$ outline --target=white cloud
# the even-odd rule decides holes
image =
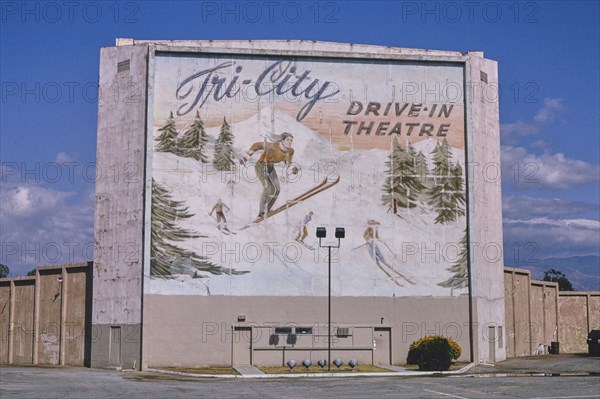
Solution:
[[[524,147],[502,146],[501,151],[503,177],[505,182],[511,183],[522,188],[540,189],[540,188],[563,189],[600,181],[600,166],[591,164],[584,161],[568,158],[562,153],[553,154],[546,152],[540,156],[530,153]]]
[[[69,155],[64,152],[59,152],[56,157],[55,162],[60,164],[63,163],[68,163],[73,161],[73,158]]]
[[[528,122],[521,120],[511,123],[502,123],[500,127],[501,131],[501,136],[504,140],[513,138],[517,136],[529,136],[539,134],[542,128],[546,124],[553,122],[561,116],[565,112],[565,107],[561,98],[544,98],[544,104],[535,114],[532,121]]]
[[[531,135],[538,134],[540,130],[539,126],[535,124],[529,123],[520,120],[513,123],[509,123],[501,124],[500,128],[502,137],[508,136],[515,135]]]
[[[534,225],[550,227],[567,227],[587,229],[600,231],[600,221],[585,219],[568,219],[558,220],[545,217],[538,217],[540,218],[522,219],[517,219],[513,220],[505,218],[504,223],[510,225],[527,225],[534,226]]]
[[[549,148],[548,144],[543,140],[537,140],[533,142],[529,145],[533,148],[539,148],[544,150],[548,150]]]
[[[504,196],[503,201],[503,223],[505,258],[506,265],[538,263],[545,258],[558,257],[568,257],[586,255],[600,256],[600,209],[597,204],[553,198],[537,198],[529,196]]]
[[[2,203],[0,206],[0,211],[17,216],[24,216],[51,211],[58,205],[62,204],[67,199],[75,194],[71,192],[61,192],[33,185],[21,185],[9,191],[4,191],[1,193]]]
[[[540,109],[538,111],[534,117],[533,120],[538,123],[547,123],[551,122],[555,120],[564,112],[565,108],[560,98],[544,98],[544,106]]]
[[[17,214],[25,214],[29,212],[32,208],[32,200],[30,196],[30,190],[23,187],[18,187],[12,194],[10,198],[7,202],[12,209],[11,210]]]
[[[597,204],[586,203],[579,201],[572,201],[555,198],[537,198],[526,196],[504,196],[502,201],[504,218],[508,220],[516,220],[532,218],[547,218],[551,220],[562,219],[589,218],[600,218],[600,209]]]
[[[0,223],[1,239],[0,262],[9,265],[12,275],[22,275],[38,265],[69,263],[91,260],[93,244],[94,200],[88,191],[78,195],[72,192],[64,192],[25,183],[8,189],[4,184],[0,190]]]
[[[510,249],[515,243],[519,243],[519,247],[523,249],[529,244],[534,244],[536,250],[529,249],[531,255],[538,259],[553,257],[565,257],[590,254],[598,255],[600,238],[600,224],[599,220],[583,219],[568,219],[558,220],[542,217],[527,219],[503,219],[505,247]]]

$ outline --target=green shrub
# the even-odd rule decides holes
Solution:
[[[413,342],[410,346],[407,358],[407,364],[420,364],[419,361],[422,355],[422,350],[425,344],[441,340],[446,342],[450,348],[450,352],[451,360],[454,359],[455,360],[459,358],[462,352],[460,346],[452,339],[440,336],[427,336]]]
[[[444,371],[448,370],[452,362],[453,350],[448,340],[442,337],[432,340],[424,342],[419,346],[420,355],[418,360],[419,370],[430,371]]]
[[[411,343],[407,357],[406,363],[409,364],[413,365],[418,364],[418,360],[420,355],[419,348],[420,345],[427,339],[433,338],[431,337],[425,337]]]
[[[458,343],[457,343],[453,340],[449,338],[447,338],[449,344],[450,344],[452,351],[452,359],[455,360],[456,360],[461,356],[462,352],[461,348]]]

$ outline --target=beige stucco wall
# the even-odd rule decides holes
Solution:
[[[9,363],[16,364],[33,364],[35,333],[34,327],[35,323],[34,313],[35,309],[35,279],[22,279],[13,281],[11,289],[12,294],[10,311],[11,317],[10,327],[8,341],[9,359]]]
[[[231,365],[234,357],[234,340],[247,339],[248,335],[234,336],[233,327],[252,327],[253,364],[266,364],[281,365],[284,358],[283,349],[269,345],[268,336],[276,326],[302,326],[313,327],[314,337],[302,336],[294,347],[287,347],[285,358],[300,361],[308,357],[315,362],[320,358],[326,358],[327,344],[327,297],[264,297],[186,296],[146,295],[144,302],[147,315],[144,319],[147,367],[171,366]],[[468,297],[438,298],[384,298],[362,297],[334,297],[332,301],[332,325],[336,327],[348,327],[354,330],[349,338],[334,338],[331,358],[340,357],[347,360],[353,357],[363,361],[371,361],[373,353],[374,328],[391,328],[391,363],[404,364],[410,343],[426,335],[443,335],[453,337],[463,349],[461,360],[469,361]],[[245,322],[238,322],[238,316],[245,316]]]
[[[531,280],[530,271],[522,269],[504,268],[505,294],[507,357],[529,356],[535,352],[540,344],[548,346],[553,342],[558,340],[558,316],[557,312],[558,296],[558,283]]]
[[[0,331],[0,364],[24,364],[85,366],[89,361],[89,340],[86,342],[86,330],[89,334],[89,315],[91,294],[90,285],[91,264],[83,263],[36,268],[36,276],[0,279],[0,319],[2,323]]]
[[[142,46],[102,48],[100,54],[98,121],[96,169],[102,173],[96,182],[96,202],[94,228],[95,245],[93,278],[94,284],[92,322],[98,334],[92,345],[92,366],[97,367],[116,366],[133,367],[134,361],[139,368],[141,353],[142,282],[143,214],[145,146],[147,55],[148,49]],[[118,63],[129,61],[129,68],[119,72]],[[118,346],[112,345],[113,351],[110,357],[111,340],[118,341]]]
[[[559,325],[560,347],[561,353],[579,353],[588,351],[587,338],[589,331],[593,329],[600,329],[600,292],[559,292],[558,306],[560,321]]]
[[[505,268],[504,274],[505,286],[505,300],[507,335],[507,357],[526,356],[534,354],[539,345],[550,346],[552,342],[558,342],[560,353],[580,353],[588,351],[587,342],[587,335],[591,329],[600,329],[600,292],[572,292],[558,291],[558,283],[531,280],[530,271],[522,269]]]
[[[11,296],[11,281],[0,281],[0,364],[5,364],[9,363],[9,339],[11,316],[10,296]]]
[[[496,173],[500,164],[500,151],[498,89],[498,77],[497,62],[478,56],[470,56],[467,61],[466,67],[467,77],[467,159],[469,182],[467,189],[468,197],[468,223],[471,265],[472,296],[476,305],[473,321],[483,328],[474,329],[476,343],[474,352],[475,362],[494,362],[506,359],[506,348],[500,335],[504,335],[504,301],[502,211],[500,176]]]
[[[529,289],[531,282],[529,272],[514,271],[508,274],[509,278],[504,284],[510,287],[510,295],[505,296],[505,301],[510,303],[505,308],[511,313],[506,315],[507,325],[507,338],[508,356],[513,357],[530,355],[532,352],[532,346],[530,330],[530,293]]]

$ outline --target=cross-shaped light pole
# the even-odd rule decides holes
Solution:
[[[317,227],[316,231],[316,235],[319,240],[319,245],[321,248],[328,247],[328,270],[329,268],[328,277],[328,344],[328,371],[330,371],[331,359],[331,344],[332,340],[331,325],[331,248],[340,248],[340,239],[345,237],[345,232],[344,228],[336,227],[335,232],[335,236],[338,240],[336,245],[327,244],[323,245],[321,241],[323,237],[326,238],[326,227]]]

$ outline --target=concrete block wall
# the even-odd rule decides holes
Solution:
[[[37,267],[36,276],[0,279],[0,364],[65,365],[80,366],[89,365],[90,353],[90,341],[91,263],[82,263],[56,266]]]
[[[551,342],[558,341],[558,324],[559,316],[557,311],[558,307],[558,283],[531,280],[530,271],[522,269],[504,268],[505,293],[507,357],[529,356],[535,352],[540,344],[549,346]]]
[[[326,297],[279,297],[275,304],[272,297],[233,297],[214,296],[200,297],[188,295],[146,295],[144,308],[148,313],[145,318],[144,341],[150,347],[144,360],[149,368],[169,366],[174,367],[193,367],[214,365],[225,366],[239,363],[242,359],[255,365],[283,365],[283,359],[303,360],[302,355],[315,361],[327,356],[327,316]],[[332,302],[332,322],[335,327],[348,327],[352,334],[346,339],[335,337],[332,343],[332,358],[339,357],[345,359],[356,358],[363,362],[405,364],[409,346],[414,341],[428,335],[441,335],[453,337],[463,349],[460,361],[469,361],[468,306],[468,297],[442,298],[388,298],[366,297],[333,297]],[[302,337],[295,345],[272,345],[268,339],[274,328],[282,326],[307,326],[313,328],[313,334]],[[387,329],[389,336],[387,342],[376,343],[376,329]],[[245,322],[235,322],[241,315],[245,318]],[[235,329],[247,328],[237,335]],[[387,358],[381,351],[389,351]]]
[[[97,169],[103,172],[96,182],[95,243],[94,282],[92,321],[97,336],[92,345],[92,367],[140,367],[141,353],[142,289],[143,208],[144,198],[146,127],[147,46],[131,46],[101,48],[99,85],[102,95],[99,99],[97,145]]]
[[[600,292],[559,291],[557,283],[531,280],[530,271],[522,269],[504,268],[505,296],[507,357],[529,356],[535,353],[539,345],[550,346],[552,342],[558,342],[560,353],[582,353],[587,352],[587,336],[589,331],[593,329],[600,329]]]
[[[473,334],[474,347],[473,352],[475,362],[492,363],[506,359],[506,350],[502,340],[503,331],[505,327],[501,317],[505,312],[504,306],[503,271],[504,262],[502,252],[503,243],[502,220],[502,204],[500,179],[489,174],[489,170],[497,167],[500,163],[499,107],[498,102],[498,70],[496,61],[483,58],[483,54],[479,52],[469,52],[466,67],[467,137],[467,179],[471,183],[467,185],[468,203],[468,232],[470,247],[470,275],[472,304]]]
[[[558,311],[560,319],[559,329],[560,343],[560,349],[561,353],[579,353],[588,351],[587,338],[589,331],[593,329],[600,329],[600,292],[566,292],[564,291],[559,293],[558,300]]]

